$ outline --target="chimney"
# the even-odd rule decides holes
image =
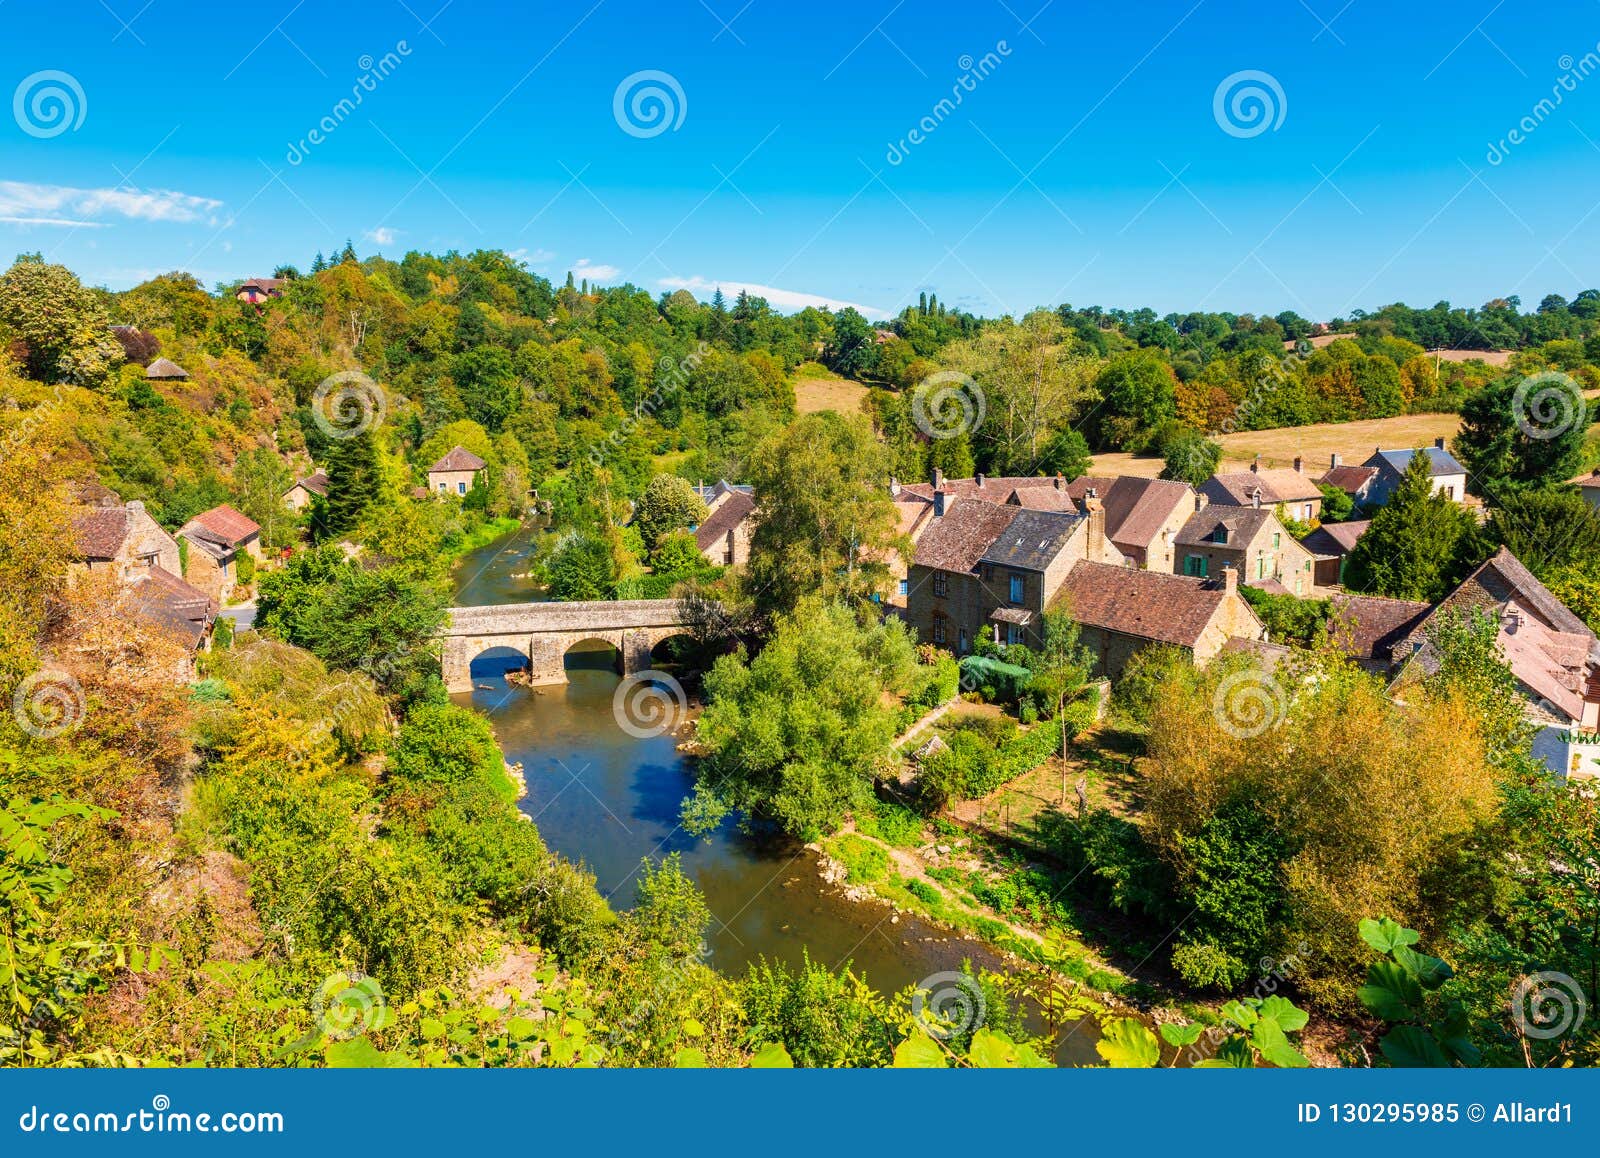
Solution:
[[[1446,441],[1444,437],[1437,437],[1434,442],[1434,447],[1440,450],[1444,450]]]
[[[1105,511],[1094,486],[1085,491],[1082,504],[1087,516],[1086,559],[1091,562],[1102,562],[1106,553],[1105,526]]]
[[[1330,455],[1330,469],[1336,469],[1342,465],[1341,455],[1335,452]]]
[[[1252,507],[1255,509],[1260,509],[1262,502],[1261,492],[1259,488],[1254,488],[1251,493],[1252,501]]]
[[[1194,494],[1194,503],[1195,513],[1199,513],[1205,509],[1209,502],[1208,496],[1202,492],[1196,491]]]
[[[947,494],[941,489],[935,489],[933,496],[933,501],[934,517],[939,518],[945,515],[947,508]]]
[[[128,511],[143,513],[145,509],[144,503],[140,500],[130,500],[126,502],[125,506]]]
[[[1064,488],[1064,480],[1061,474],[1058,473],[1054,478],[1053,483],[1056,490],[1060,490]],[[1600,468],[1597,467],[1596,474],[1600,474]]]
[[[1224,593],[1236,594],[1238,589],[1238,570],[1230,563],[1225,563],[1222,568],[1222,580]]]
[[[944,475],[942,469],[935,467],[931,473],[931,482],[933,490],[937,492],[942,489],[944,482]]]
[[[897,478],[891,475],[890,484],[890,493],[892,497],[899,495],[901,488]]]
[[[984,485],[985,477],[983,473],[978,473],[975,478],[976,486],[981,489]]]
[[[1298,474],[1304,474],[1304,464],[1302,456],[1297,455],[1293,460],[1293,470]]]
[[[1259,472],[1260,466],[1260,456],[1258,453],[1252,461],[1250,468],[1252,472]]]

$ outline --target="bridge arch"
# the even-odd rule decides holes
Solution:
[[[469,674],[475,683],[478,679],[502,677],[512,671],[521,671],[529,667],[529,657],[525,649],[505,644],[495,644],[480,651],[469,660]]]
[[[622,641],[618,638],[607,638],[597,634],[571,640],[565,648],[562,655],[563,670],[593,670],[598,666],[606,666],[620,674],[623,661]]]

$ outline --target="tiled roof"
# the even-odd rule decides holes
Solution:
[[[1240,507],[1218,504],[1207,507],[1191,516],[1176,535],[1176,543],[1189,546],[1208,545],[1238,547],[1250,542],[1268,522],[1275,521],[1275,513],[1269,508]],[[1227,529],[1226,542],[1218,542],[1215,536],[1218,527]]]
[[[1030,624],[1034,618],[1034,613],[1029,609],[1018,607],[999,607],[994,610],[989,617],[990,621],[1002,622],[1024,626]]]
[[[1272,595],[1282,596],[1292,594],[1289,590],[1281,581],[1274,577],[1269,577],[1247,581],[1245,585]]]
[[[1317,480],[1320,484],[1335,487],[1353,496],[1360,492],[1378,473],[1377,468],[1370,466],[1356,466],[1343,465],[1329,469]]]
[[[722,478],[716,483],[708,486],[703,484],[694,485],[693,489],[699,498],[709,506],[713,500],[725,494],[737,492],[753,496],[753,486],[746,484],[733,484]]]
[[[1581,475],[1571,480],[1572,483],[1586,489],[1596,488],[1600,488],[1600,468],[1596,468],[1593,472],[1587,475]]]
[[[1010,522],[981,555],[981,561],[1001,566],[1039,571],[1044,571],[1061,551],[1084,518],[1051,511],[1040,511],[1020,508]]]
[[[454,447],[445,455],[428,469],[428,473],[441,472],[476,471],[486,467],[485,461],[458,445]]]
[[[925,527],[932,517],[933,505],[931,501],[903,492],[894,499],[897,521],[897,533],[915,539]]]
[[[1307,535],[1301,544],[1314,554],[1335,557],[1348,554],[1370,526],[1372,520],[1356,520],[1339,523],[1324,523]]]
[[[1367,659],[1388,659],[1394,646],[1407,637],[1432,609],[1429,603],[1361,595],[1335,594],[1330,597],[1329,634],[1335,643],[1346,649],[1348,654]]]
[[[1105,511],[1107,537],[1116,545],[1148,550],[1166,524],[1178,510],[1192,508],[1194,500],[1191,488],[1181,481],[1142,478],[1125,476],[1114,479],[1109,488],[1098,491]]]
[[[1253,503],[1252,493],[1259,487],[1263,504],[1319,499],[1323,496],[1316,485],[1307,475],[1291,470],[1273,469],[1220,473],[1207,480],[1199,489],[1214,503],[1249,506]]]
[[[1193,648],[1227,596],[1222,586],[1200,579],[1082,561],[1073,566],[1052,605],[1062,607],[1080,624],[1152,641]]]
[[[713,510],[695,532],[697,545],[703,551],[718,544],[755,510],[755,502],[751,496],[740,492],[733,492]]]
[[[1069,493],[1063,488],[1045,487],[1014,488],[1005,500],[1007,504],[1031,509],[1069,513],[1076,513],[1077,508]]]
[[[1417,449],[1379,450],[1375,453],[1374,458],[1380,459],[1401,475],[1406,471],[1413,456],[1417,453],[1426,453],[1430,459],[1430,477],[1438,477],[1442,475],[1465,474],[1467,469],[1461,464],[1445,449],[1435,446]]]
[[[1021,508],[979,501],[957,501],[941,516],[934,518],[917,542],[913,562],[919,565],[954,572],[970,572],[1012,521],[1028,513]]]
[[[80,512],[73,517],[74,540],[77,551],[85,559],[111,559],[116,557],[127,535],[129,524],[129,514],[125,507],[97,507]]]
[[[318,470],[311,475],[298,479],[294,485],[303,488],[312,493],[324,496],[328,494],[329,482],[328,477],[324,471]]]
[[[203,592],[162,568],[153,566],[135,569],[128,576],[127,598],[131,601],[130,611],[140,618],[179,636],[191,650],[198,645],[217,613],[219,605]]]
[[[943,490],[964,500],[974,498],[997,504],[1005,503],[1014,491],[1047,488],[1069,489],[1071,485],[1055,476],[1006,476],[990,477],[979,476],[965,479],[944,479]],[[901,491],[931,500],[933,491],[931,482],[901,484]]]
[[[209,536],[231,547],[237,546],[253,535],[259,534],[260,526],[252,520],[227,504],[223,504],[194,516],[180,529],[180,533],[191,533],[198,529],[208,532]]]

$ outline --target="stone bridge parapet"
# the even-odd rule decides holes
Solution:
[[[624,601],[551,602],[454,608],[443,634],[442,675],[450,692],[470,690],[472,660],[492,648],[511,648],[528,657],[530,681],[537,683],[565,682],[564,656],[571,647],[588,639],[608,643],[619,651],[623,675],[651,668],[651,650],[666,638],[687,633],[687,626],[677,600],[634,600]]]

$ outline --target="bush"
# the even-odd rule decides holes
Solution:
[[[440,784],[482,783],[505,801],[515,800],[515,789],[507,775],[503,758],[487,719],[469,710],[450,704],[421,704],[409,712],[391,752],[390,775],[400,781]]]
[[[921,844],[925,820],[919,813],[899,805],[879,800],[872,810],[857,816],[857,828],[862,834],[875,837],[897,847],[915,847]]]
[[[907,882],[907,889],[911,894],[930,906],[939,905],[943,898],[942,893],[933,885],[920,879],[914,879]]]
[[[1192,684],[1195,670],[1190,654],[1182,649],[1168,645],[1156,645],[1141,649],[1130,658],[1112,691],[1112,703],[1134,722],[1147,728],[1150,724],[1158,691],[1169,679],[1182,678]]]
[[[848,884],[866,884],[880,879],[889,868],[889,855],[880,845],[851,834],[845,834],[831,844],[831,854],[846,868]]]
[[[1235,990],[1252,976],[1250,964],[1209,941],[1185,940],[1176,945],[1172,952],[1172,965],[1175,971],[1189,985],[1199,989]]]

